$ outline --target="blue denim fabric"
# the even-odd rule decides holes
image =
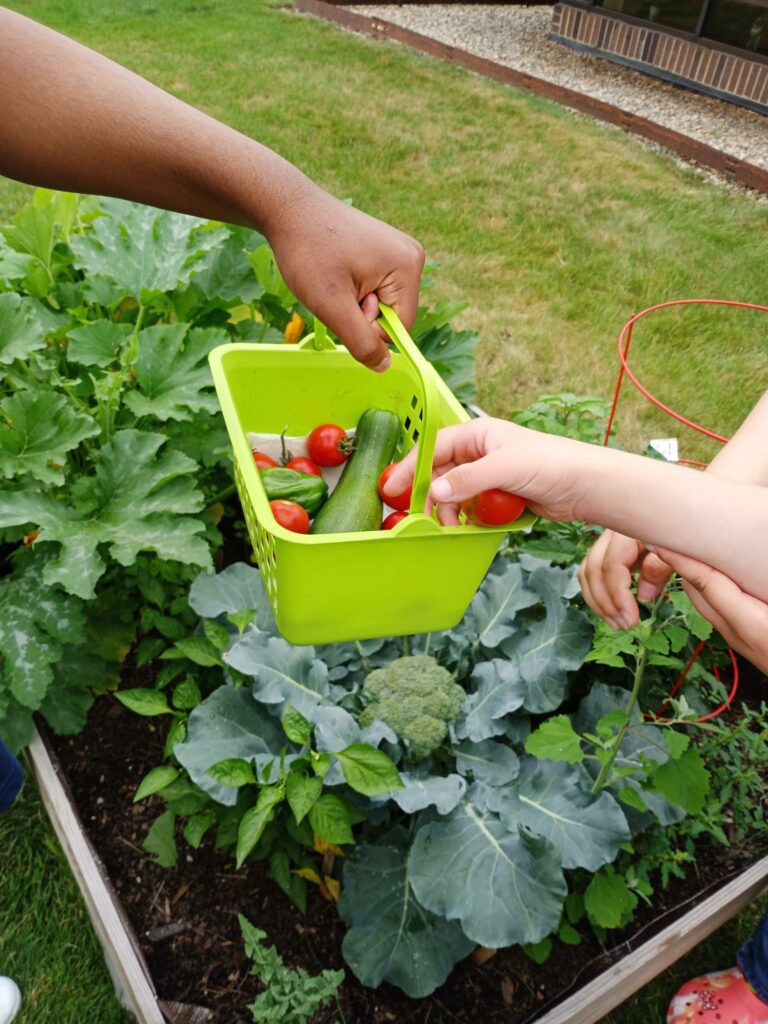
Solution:
[[[752,937],[743,944],[737,955],[738,963],[748,981],[760,999],[768,1003],[768,914],[766,914],[759,923]]]
[[[0,739],[0,812],[4,811],[13,803],[21,788],[23,781],[23,771],[20,763],[11,753]]]

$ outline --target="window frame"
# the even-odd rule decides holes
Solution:
[[[680,38],[698,43],[704,47],[758,62],[768,64],[768,55],[716,40],[702,34],[704,25],[711,6],[714,0],[703,0],[702,7],[695,30],[690,32],[613,10],[604,8],[598,0],[561,0],[565,5],[589,11],[597,11],[605,15],[638,27],[649,28]]]

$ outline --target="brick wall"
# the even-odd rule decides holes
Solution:
[[[746,106],[768,115],[768,63],[731,53],[680,37],[656,27],[633,24],[602,11],[586,10],[558,2],[554,8],[550,38],[639,69],[648,73]]]

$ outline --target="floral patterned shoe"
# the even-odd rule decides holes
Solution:
[[[667,1024],[768,1024],[768,1005],[759,998],[748,984],[742,972],[737,966],[728,970],[704,975],[687,982],[674,997],[667,1011]]]

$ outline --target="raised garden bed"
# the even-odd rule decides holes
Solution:
[[[177,867],[168,870],[155,865],[140,846],[157,808],[152,802],[132,804],[133,793],[146,771],[162,757],[161,733],[108,697],[96,702],[85,731],[78,737],[37,739],[30,750],[43,795],[89,909],[123,999],[143,1024],[245,1024],[251,1020],[246,1008],[260,988],[249,974],[237,923],[237,912],[244,913],[268,934],[288,963],[315,973],[328,967],[344,968],[340,947],[345,928],[332,905],[313,894],[304,919],[268,878],[262,862],[248,862],[240,869],[208,843],[182,857]],[[557,951],[545,965],[536,965],[518,949],[505,949],[481,966],[465,960],[430,998],[413,1001],[387,983],[374,991],[359,985],[348,970],[340,999],[347,1024],[394,1021],[410,1024],[468,1024],[479,1019],[494,1024],[588,1024],[598,1020],[756,898],[768,885],[768,857],[757,848],[742,852],[721,848],[701,859],[687,882],[671,884],[654,912],[645,911],[634,926],[612,936],[603,949],[596,940]],[[316,1019],[328,1024],[338,1018],[331,1008]]]

